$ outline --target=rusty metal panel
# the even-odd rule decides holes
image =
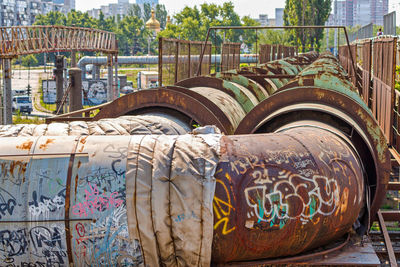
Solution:
[[[276,60],[277,58],[277,45],[272,45],[272,53],[271,60]]]
[[[395,61],[397,46],[397,38],[389,37],[375,39],[373,42],[373,52],[372,77],[373,81],[372,106],[372,110],[387,139],[389,144],[394,144],[394,132],[393,128],[394,120],[394,108],[395,92],[394,85],[395,75],[396,59]]]
[[[370,99],[371,95],[371,82],[372,60],[372,40],[368,40],[363,42],[363,43],[359,45],[361,51],[359,55],[360,55],[362,71],[362,95],[364,102],[368,105],[366,106],[371,107],[371,103]]]
[[[283,50],[283,46],[279,44],[278,46],[277,44],[277,54],[276,59],[282,59]]]
[[[234,69],[239,69],[240,65],[240,49],[241,43],[224,42],[222,45],[221,50],[221,71],[224,71]]]
[[[348,65],[348,70],[347,70],[351,80],[352,84],[357,87],[357,75],[354,71],[353,65],[353,61],[355,65],[357,61],[357,44],[352,44],[351,46],[350,44],[351,55],[353,59],[351,59],[349,55],[348,60],[347,67]]]
[[[270,61],[271,61],[271,45],[267,44],[261,44],[260,46],[259,59],[259,63],[261,64],[266,63]]]
[[[162,59],[159,63],[159,70],[161,70],[161,77],[159,73],[159,77],[162,79],[158,82],[161,86],[173,84],[176,82],[176,77],[175,79],[177,64],[177,50],[178,42],[167,39],[161,38],[159,44],[159,51],[161,59]]]
[[[205,44],[202,42],[173,39],[159,38],[159,60],[158,64],[159,76],[159,84],[163,86],[172,85],[177,82],[184,79],[196,76],[201,52]],[[211,62],[211,43],[207,43],[204,54],[201,67],[201,74],[206,75],[210,74]]]

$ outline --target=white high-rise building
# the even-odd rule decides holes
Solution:
[[[0,0],[0,26],[26,26],[31,25],[35,22],[35,17],[39,14],[46,14],[51,11],[59,11],[65,13],[69,12],[71,10],[70,5],[75,6],[75,0],[65,0],[65,2],[60,0],[53,0],[55,1],[47,0]],[[70,4],[67,5],[66,1]]]
[[[379,25],[383,25],[383,15],[388,14],[388,0],[335,0],[334,5],[334,20],[336,25],[345,26],[354,26],[359,25],[363,26],[371,23]]]

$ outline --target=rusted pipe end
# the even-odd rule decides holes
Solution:
[[[349,139],[326,124],[313,125],[302,124],[279,129],[277,133],[271,134],[226,136],[221,138],[221,158],[216,170],[216,191],[214,201],[214,219],[213,262],[221,263],[281,257],[295,255],[326,244],[339,238],[349,231],[356,220],[364,204],[364,187],[363,166]]]
[[[365,175],[370,195],[370,216],[374,217],[385,195],[387,185],[389,180],[390,168],[390,156],[387,145],[386,139],[378,124],[369,111],[355,99],[353,94],[347,95],[333,90],[314,87],[295,87],[277,93],[265,100],[247,114],[238,127],[235,134],[275,132],[291,124],[302,121],[306,121],[310,125],[315,125],[322,123],[328,125],[348,138],[360,157],[365,170]]]

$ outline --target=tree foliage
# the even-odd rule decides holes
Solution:
[[[284,22],[286,26],[316,25],[324,25],[328,18],[331,10],[331,0],[286,0],[284,12]],[[294,30],[288,30],[288,38],[293,44],[300,45],[302,51],[313,49],[319,50],[321,46],[321,40],[324,34],[324,29],[312,29],[298,30],[292,29]]]
[[[158,42],[150,31],[145,28],[145,23],[151,16],[151,6],[148,4],[144,4],[142,9],[140,5],[133,4],[127,15],[122,17],[118,16],[105,18],[105,15],[101,11],[98,19],[91,17],[86,13],[73,10],[66,15],[59,12],[51,12],[46,15],[37,15],[35,25],[59,25],[96,28],[116,33],[120,55],[126,55],[143,54],[147,52],[147,44],[150,39],[152,53],[156,52]],[[160,23],[161,31],[158,35],[159,37],[178,38],[188,40],[203,41],[206,36],[209,27],[214,26],[242,26],[246,25],[251,26],[259,25],[256,21],[247,16],[241,18],[234,10],[234,6],[232,2],[226,2],[221,5],[211,4],[203,4],[199,6],[190,7],[186,7],[180,12],[175,15],[172,23],[167,26],[167,12],[164,5],[156,5],[154,8],[156,18]],[[218,31],[216,35],[212,34],[209,38],[216,41],[217,48],[225,40],[231,42],[244,42],[250,49],[253,48],[256,41],[256,35],[254,30],[227,30],[225,31]],[[43,62],[43,56],[38,56],[39,62]],[[93,52],[85,52],[84,55],[93,55]]]
[[[165,30],[161,31],[158,36],[168,38],[176,38],[190,40],[200,41],[205,39],[209,27],[214,26],[248,26],[259,25],[256,21],[247,16],[242,18],[234,11],[234,6],[232,2],[226,2],[222,5],[210,4],[205,3],[199,6],[201,7],[194,6],[193,8],[186,6],[181,12],[177,13],[174,17],[173,23],[168,25]],[[219,31],[215,35],[215,31],[211,33],[210,38],[218,47],[223,41],[238,42],[243,42],[250,46],[252,46],[255,41],[255,32],[248,30],[226,30],[224,31]]]
[[[21,59],[21,65],[25,67],[32,66],[30,67],[35,66],[38,64],[38,60],[37,59],[34,55],[30,54],[31,55],[22,56]]]

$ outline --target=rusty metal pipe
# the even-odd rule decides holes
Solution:
[[[337,239],[350,230],[364,204],[364,171],[359,157],[348,139],[339,132],[327,125],[309,126],[303,125],[293,126],[283,129],[274,134],[228,136],[221,139],[221,158],[216,171],[216,191],[213,204],[214,216],[213,260],[220,263],[295,255]]]
[[[314,123],[324,123],[340,131],[349,138],[359,154],[366,169],[368,187],[371,192],[370,203],[370,216],[374,217],[385,195],[390,173],[390,157],[387,146],[387,141],[379,125],[366,105],[358,94],[357,89],[351,84],[346,73],[335,57],[329,54],[323,54],[320,58],[308,66],[293,79],[272,96],[257,105],[241,122],[236,130],[235,134],[274,132],[288,124],[298,121],[308,120]]]
[[[178,187],[195,188],[197,184],[179,185],[178,176],[183,165],[193,169],[189,177],[203,173],[204,164],[193,165],[175,160],[189,148],[181,147],[173,140],[185,140],[189,144],[199,139],[195,135],[162,137],[150,136],[94,136],[76,137],[72,136],[0,138],[0,161],[1,179],[0,184],[1,218],[5,223],[0,224],[0,242],[3,246],[0,252],[2,263],[11,262],[18,265],[27,262],[36,262],[81,266],[103,264],[113,264],[149,262],[148,241],[134,238],[128,230],[128,216],[135,204],[128,199],[130,195],[127,187],[133,185],[128,178],[139,170],[140,180],[148,174],[154,187],[158,180],[151,179],[163,168],[169,168],[169,177]],[[297,254],[336,239],[349,231],[363,205],[363,170],[356,152],[347,138],[331,128],[303,126],[281,129],[280,133],[248,136],[220,136],[210,135],[202,137],[206,140],[216,139],[220,148],[216,160],[215,179],[216,187],[215,194],[205,195],[205,199],[215,198],[209,208],[214,214],[214,220],[202,222],[213,229],[213,241],[212,258],[214,262],[225,262],[265,258]],[[175,210],[170,219],[174,229],[188,219],[189,226],[199,222],[198,206],[187,206],[182,214]],[[162,192],[157,193],[139,203],[142,211],[162,208],[156,204]],[[173,143],[172,154],[157,155],[156,151],[163,149]],[[152,223],[143,225],[142,217],[138,217],[137,230],[142,231]],[[167,231],[157,231],[157,238],[150,242],[161,242],[161,236],[169,235]],[[201,153],[208,164],[212,164],[208,149]],[[185,237],[194,236],[195,240],[203,240],[201,231]],[[169,203],[176,209],[183,204],[177,199]],[[211,240],[205,241],[204,246],[211,246]],[[134,157],[144,157],[143,160],[136,161]],[[161,216],[160,210],[152,216]],[[179,248],[183,244],[174,240]],[[150,217],[154,224],[156,217]],[[155,259],[161,255],[152,255]],[[159,220],[154,227],[159,227]],[[173,253],[172,258],[179,256]],[[153,166],[159,166],[152,171]]]

